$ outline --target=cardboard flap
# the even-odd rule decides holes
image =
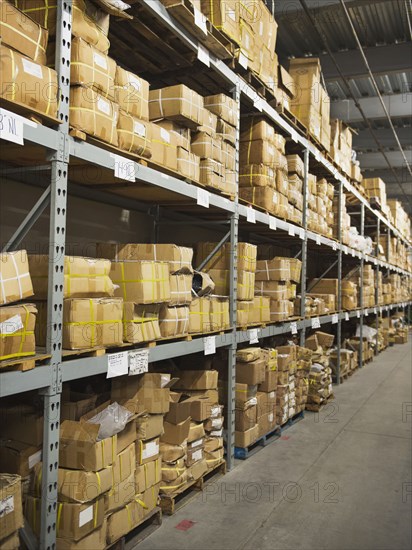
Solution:
[[[96,442],[99,433],[100,425],[96,424],[92,424],[85,422],[81,422],[66,420],[61,423],[60,432],[60,439],[68,441],[69,440],[75,440],[87,442]]]
[[[172,378],[168,383],[161,387],[164,388],[170,388],[174,385],[176,384],[179,379],[179,378],[175,377],[177,378]]]
[[[285,68],[280,65],[279,66],[279,85],[280,83],[293,98],[295,95],[295,83],[293,78]]]
[[[109,405],[113,403],[110,399],[99,406],[85,414],[80,418],[80,422],[87,422],[92,418],[100,413],[102,413]],[[128,419],[127,424],[128,424],[132,421],[137,418],[137,414],[135,412],[131,411],[126,407],[123,408],[126,408],[129,412],[133,412],[133,416],[132,416]],[[124,406],[119,403],[117,403],[121,406]]]
[[[181,400],[182,394],[183,393],[179,392],[170,391],[169,394],[169,401],[172,403],[177,403]]]
[[[124,19],[133,19],[133,17],[125,11],[117,7],[123,3],[118,0],[92,0],[94,4],[110,15]],[[128,4],[124,3],[126,6]]]

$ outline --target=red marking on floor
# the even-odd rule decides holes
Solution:
[[[289,440],[290,438],[290,436],[284,435],[283,437],[282,435],[280,439],[283,440]]]
[[[186,531],[192,527],[196,523],[190,520],[182,520],[175,528],[179,530]]]

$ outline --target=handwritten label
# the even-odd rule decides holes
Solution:
[[[312,318],[311,323],[311,328],[314,329],[319,329],[321,325],[320,324],[320,320],[317,316],[316,318]]]
[[[290,322],[290,330],[292,335],[293,335],[297,334],[298,330],[297,328],[297,324],[296,322],[292,322],[291,324]]]
[[[207,32],[206,18],[204,14],[194,6],[193,5],[194,13],[194,21],[196,26],[206,35],[207,35],[208,30]]]
[[[136,178],[135,164],[134,161],[130,160],[118,155],[113,154],[112,156],[114,160],[114,169],[115,177],[126,181],[135,182]]]
[[[256,215],[255,211],[252,207],[248,207],[247,210],[247,221],[250,223],[256,223]]]
[[[204,343],[204,355],[208,355],[215,354],[216,352],[216,337],[214,336],[208,336],[210,337],[206,337],[203,339]]]
[[[20,145],[24,145],[23,134],[23,122],[22,118],[15,114],[0,108],[0,139],[12,142]]]
[[[203,189],[199,188],[197,190],[197,204],[202,207],[209,208],[209,204],[210,196],[209,192]]]
[[[338,322],[338,314],[334,314],[332,317],[332,324],[337,324]]]
[[[258,329],[253,329],[249,330],[249,343],[251,344],[255,344],[259,343],[258,334]]]
[[[294,226],[293,226],[289,224],[288,227],[288,232],[289,236],[295,236],[295,230]]]
[[[132,350],[128,352],[129,375],[135,375],[142,374],[148,372],[149,356],[149,349],[141,349],[139,350]]]
[[[276,230],[277,228],[277,222],[275,217],[269,215],[268,217],[269,219],[269,228],[272,230]]]
[[[349,313],[347,312],[345,312],[345,321],[349,321]]]
[[[129,367],[128,355],[128,351],[110,354],[107,355],[108,365],[107,378],[111,378],[129,374],[128,373]]]
[[[321,245],[321,240],[320,235],[316,235],[316,243],[317,245]]]
[[[200,44],[198,46],[198,51],[197,53],[198,59],[208,67],[210,67],[210,56],[208,51],[205,47]]]

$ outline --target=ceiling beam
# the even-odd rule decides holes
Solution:
[[[396,73],[410,71],[412,54],[412,43],[404,43],[381,46],[377,46],[373,48],[365,48],[364,52],[374,75]],[[346,51],[333,53],[335,58],[343,75],[348,79],[355,78],[368,78],[368,73],[365,64],[358,50],[348,50]],[[321,65],[325,80],[330,81],[339,80],[340,76],[335,65],[328,54],[321,54],[319,57],[321,61]]]
[[[356,151],[375,150],[377,149],[376,143],[369,129],[358,130],[358,133],[353,135],[353,147]],[[392,131],[390,128],[381,128],[373,130],[383,148],[397,148],[397,144]],[[412,146],[412,126],[400,127],[396,128],[397,135],[403,146]]]
[[[275,13],[276,19],[288,13],[299,12],[302,10],[302,6],[299,0],[275,0],[274,4],[275,6]],[[309,9],[315,11],[324,10],[340,4],[340,0],[306,0],[306,3]],[[348,0],[347,4],[349,8],[354,8],[358,6],[362,6],[373,3],[375,4],[388,1],[386,0]],[[266,3],[270,8],[271,0],[265,0]]]
[[[379,152],[368,152],[366,153],[359,153],[357,157],[363,170],[370,169],[375,169],[379,170],[387,167],[387,163],[383,155]],[[396,167],[401,168],[405,165],[405,161],[400,151],[388,151],[386,155],[392,167]],[[412,162],[412,150],[405,150],[404,152],[410,165]]]
[[[382,96],[389,114],[391,118],[402,117],[411,117],[412,109],[412,93],[403,93]],[[331,117],[340,119],[349,124],[356,122],[361,122],[363,119],[353,100],[351,99],[331,101]],[[359,99],[359,103],[367,118],[375,120],[386,119],[385,113],[378,97],[368,97]]]

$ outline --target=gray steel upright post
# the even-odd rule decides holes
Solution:
[[[309,150],[305,148],[304,155],[304,169],[303,192],[303,217],[302,219],[304,231],[304,238],[302,242],[302,247],[301,252],[302,256],[301,261],[302,261],[301,278],[301,302],[300,315],[304,320],[306,310],[305,308],[306,294],[307,264],[307,198],[309,166]],[[300,345],[304,348],[306,331],[305,326],[303,326],[300,333]]]
[[[239,219],[238,206],[239,170],[239,151],[240,129],[240,85],[238,83],[233,91],[233,97],[237,104],[236,146],[235,159],[235,179],[236,183],[235,200],[234,204],[235,208],[230,220],[230,321],[232,329],[231,336],[231,341],[228,352],[229,356],[228,359],[227,412],[227,444],[226,453],[227,467],[230,471],[234,466],[235,426],[235,403],[236,369],[237,331],[237,266],[238,226]]]
[[[379,298],[379,265],[377,262],[375,270],[375,308],[379,307],[378,306]],[[379,337],[378,339],[379,322],[379,318],[378,309],[375,318],[376,335],[375,340],[375,355],[378,355],[378,345]],[[378,258],[379,253],[380,233],[380,220],[378,217],[377,221],[377,225],[376,248],[376,257]],[[389,254],[389,249],[388,252]]]
[[[61,362],[62,352],[62,334],[64,267],[66,228],[67,190],[69,153],[69,141],[68,136],[69,120],[70,77],[72,6],[72,0],[65,0],[57,3],[56,46],[56,65],[59,81],[59,118],[61,122],[58,129],[59,148],[51,158],[51,181],[49,247],[49,255],[47,325],[47,351],[51,356],[50,362],[52,369],[52,385],[43,391],[44,401],[44,420],[41,515],[40,526],[40,550],[50,550],[55,549],[57,529],[57,494],[60,416],[60,396],[62,388]]]
[[[338,240],[340,243],[338,254],[338,292],[337,309],[339,314],[337,328],[337,361],[336,384],[339,386],[340,382],[341,348],[342,332],[342,321],[341,317],[342,305],[342,216],[343,194],[343,185],[342,181],[339,181],[338,194]]]
[[[364,305],[364,294],[363,290],[364,286],[364,254],[362,253],[360,264],[360,301],[359,306],[360,306],[359,329],[359,336],[360,340],[359,347],[359,358],[358,365],[361,369],[363,365],[363,329],[364,311],[363,313]],[[364,236],[365,216],[365,207],[364,203],[361,203],[361,236],[365,237]]]

